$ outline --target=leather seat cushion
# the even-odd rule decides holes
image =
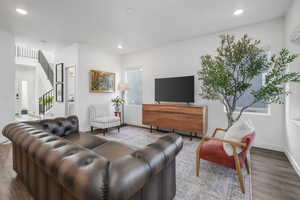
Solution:
[[[107,117],[98,117],[93,120],[93,122],[101,123],[105,123],[118,122],[120,121],[120,118],[118,117],[113,116],[109,116]]]
[[[83,134],[75,134],[64,137],[66,139],[72,141],[72,142],[82,146],[88,149],[92,149],[100,145],[102,145],[108,142],[106,139],[102,138],[86,133],[81,133]]]
[[[93,148],[92,151],[104,157],[108,160],[112,161],[122,157],[130,154],[137,150],[136,148],[127,146],[127,145],[117,142],[113,141],[109,141],[100,146]]]

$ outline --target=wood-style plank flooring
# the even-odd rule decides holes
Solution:
[[[253,196],[253,200],[300,200],[300,179],[292,167],[284,153],[272,151],[256,148],[252,148],[251,156],[252,174]],[[16,176],[15,172],[12,169],[12,151],[11,144],[0,144],[0,200],[32,200],[25,187]]]
[[[257,148],[253,148],[251,153],[252,171],[253,198],[253,200],[300,200],[300,179],[288,160],[284,153]]]

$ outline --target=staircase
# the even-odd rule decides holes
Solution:
[[[44,72],[45,72],[46,75],[52,86],[54,85],[54,73],[52,69],[45,56],[44,55],[40,49],[38,52],[38,61],[42,67]]]
[[[48,111],[53,107],[54,95],[54,91],[55,90],[51,89],[40,97],[39,98],[39,115],[45,115],[47,112]]]
[[[38,99],[38,107],[39,111],[38,112],[41,117],[41,115],[45,116],[45,114],[53,108],[54,104],[54,92],[53,88],[54,84],[54,73],[52,68],[44,54],[41,50],[39,50],[31,48],[23,47],[16,45],[16,57],[19,58],[24,58],[32,60],[39,63],[42,70],[46,76],[43,75],[43,79],[48,79],[49,83],[50,83],[48,88],[52,88],[46,92],[41,96]]]

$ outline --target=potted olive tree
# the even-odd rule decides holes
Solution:
[[[287,72],[288,65],[294,61],[298,55],[292,54],[286,49],[282,49],[278,55],[275,54],[270,57],[266,51],[260,46],[260,40],[254,40],[245,35],[237,41],[234,36],[228,35],[222,35],[220,47],[217,50],[217,56],[206,55],[201,57],[202,62],[202,66],[198,73],[198,76],[201,83],[200,86],[200,95],[205,99],[220,101],[225,107],[228,124],[227,129],[231,127],[235,122],[239,120],[242,115],[245,111],[256,103],[261,102],[265,104],[280,103],[284,103],[284,98],[288,93],[285,88],[285,84],[291,82],[298,82],[300,79],[300,74],[295,72]],[[237,110],[237,102],[246,92],[253,96],[252,101]],[[256,90],[251,90],[252,86],[253,80],[264,73],[265,80],[263,86]]]

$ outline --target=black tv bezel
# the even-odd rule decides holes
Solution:
[[[193,75],[189,75],[191,76],[183,76],[175,77],[159,78],[155,78],[154,81],[154,98],[157,103],[164,102],[172,102],[185,103],[189,104],[190,103],[195,103],[195,76]],[[165,79],[169,79],[182,78],[186,78],[189,77],[193,77],[194,82],[193,85],[194,88],[193,89],[194,93],[193,91],[193,100],[191,101],[181,101],[171,100],[165,101],[166,100],[161,101],[163,100],[158,100],[156,96],[156,80]]]

